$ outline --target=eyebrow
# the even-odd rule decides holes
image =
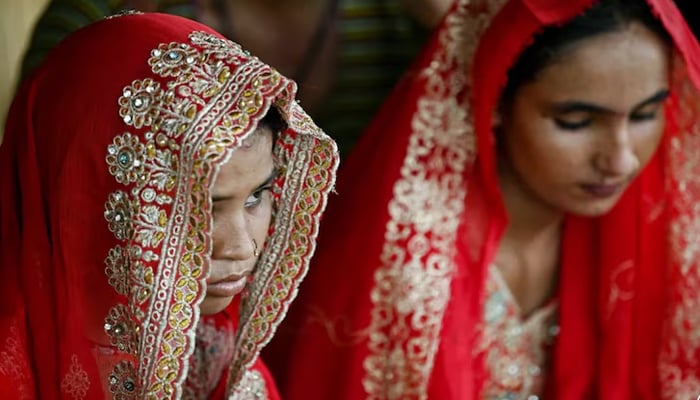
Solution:
[[[607,114],[617,114],[617,111],[594,104],[580,101],[567,101],[559,103],[553,103],[551,107],[554,113],[563,114],[577,112],[602,113]],[[655,94],[644,100],[634,107],[633,110],[637,110],[649,105],[663,102],[669,95],[669,89],[662,89],[655,93]]]

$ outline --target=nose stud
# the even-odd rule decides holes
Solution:
[[[252,242],[253,242],[254,250],[254,257],[259,257],[260,253],[257,243],[255,239],[253,239]]]

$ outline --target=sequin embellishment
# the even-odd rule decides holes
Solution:
[[[288,87],[276,71],[243,53],[238,45],[201,32],[190,34],[190,43],[165,43],[152,50],[148,63],[156,76],[133,81],[121,91],[118,113],[128,130],[116,136],[107,148],[106,162],[110,173],[125,188],[111,193],[105,205],[104,215],[109,229],[120,242],[105,258],[105,268],[110,284],[128,300],[111,308],[104,326],[113,346],[123,353],[137,356],[136,362],[119,363],[110,378],[110,388],[115,397],[179,397],[186,374],[188,355],[193,351],[198,301],[201,297],[209,242],[208,188],[212,175],[211,163],[223,158],[230,149],[238,147],[273,99],[279,96]],[[231,68],[236,68],[235,80]]]

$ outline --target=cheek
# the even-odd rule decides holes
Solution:
[[[586,162],[590,144],[584,135],[578,134],[567,134],[555,129],[551,124],[544,120],[539,120],[538,123],[526,122],[522,123],[517,131],[511,132],[512,136],[508,142],[508,153],[514,167],[520,176],[527,181],[539,181],[556,179],[571,175],[572,171],[581,169]]]
[[[665,128],[665,121],[662,120],[657,123],[652,125],[645,129],[641,129],[640,132],[635,135],[636,140],[635,147],[637,150],[637,157],[644,166],[649,161],[658,148],[662,140]]]
[[[252,233],[258,240],[264,240],[267,236],[269,230],[272,217],[272,205],[268,198],[258,207],[250,213],[249,222]]]
[[[211,226],[212,238],[216,245],[217,240],[226,234],[226,230],[227,230],[225,221],[226,221],[226,214],[220,211],[214,210],[212,212]]]

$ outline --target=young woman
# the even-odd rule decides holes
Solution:
[[[315,268],[270,354],[286,399],[600,399],[696,398],[700,391],[700,346],[698,238],[698,93],[700,54],[698,45],[672,1],[612,0],[590,1],[496,0],[492,1],[457,1],[425,50],[393,94],[344,167],[337,198],[324,221]]]
[[[5,141],[0,149],[0,267],[3,275],[0,317],[0,397],[9,399],[278,398],[276,388],[258,357],[259,350],[270,338],[294,296],[313,252],[320,215],[333,182],[338,158],[335,144],[317,128],[294,100],[296,86],[273,69],[204,26],[183,18],[158,14],[118,16],[90,25],[65,39],[20,90],[9,116]]]

